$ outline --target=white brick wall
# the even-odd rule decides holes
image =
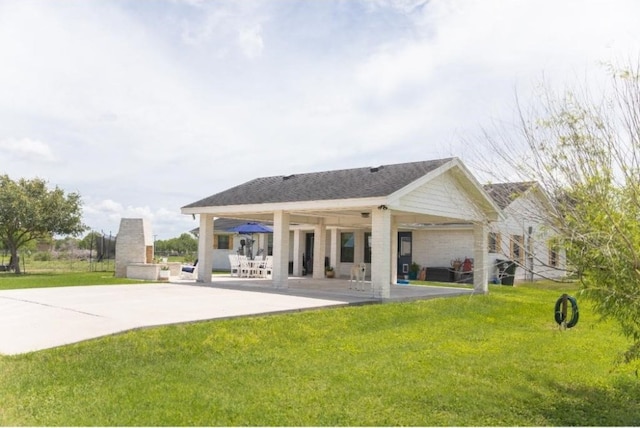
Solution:
[[[449,267],[452,259],[459,258],[463,260],[466,257],[473,258],[473,230],[470,228],[462,230],[425,230],[413,232],[413,260],[422,266],[431,267]]]
[[[116,277],[127,277],[127,265],[134,263],[147,263],[147,246],[153,246],[153,238],[150,225],[145,219],[139,218],[123,218],[121,220],[116,242],[116,250],[115,273]],[[150,254],[153,256],[153,249]]]

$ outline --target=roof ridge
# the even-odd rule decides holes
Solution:
[[[327,173],[336,173],[344,171],[351,171],[372,169],[379,168],[381,169],[405,165],[429,163],[443,161],[451,161],[457,157],[447,157],[449,158],[444,158],[425,160],[421,161],[403,162],[394,163],[390,164],[372,165],[360,167],[346,168],[333,169],[310,172],[293,173],[259,177],[249,180],[249,182],[260,179],[278,178],[304,176]]]

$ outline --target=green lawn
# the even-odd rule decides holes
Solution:
[[[79,271],[62,273],[52,272],[17,274],[4,272],[0,273],[0,290],[7,289],[35,288],[93,285],[126,284],[140,283],[145,281],[133,280],[125,278],[116,278],[113,271],[88,272]]]
[[[613,324],[597,322],[588,305],[579,298],[581,321],[572,330],[560,331],[552,318],[555,301],[566,287],[491,287],[490,294],[404,303],[360,306],[187,324],[140,330],[22,356],[0,357],[0,424],[5,425],[346,425],[640,425],[640,382],[633,366],[614,366],[615,358],[628,344]]]

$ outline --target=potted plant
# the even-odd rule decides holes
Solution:
[[[325,276],[328,278],[334,278],[335,274],[334,268],[330,266],[326,266],[328,267],[325,267]]]
[[[160,268],[159,275],[159,279],[161,280],[165,280],[165,281],[169,280],[170,274],[170,270],[168,265],[162,265]]]
[[[416,280],[418,276],[418,272],[420,271],[420,265],[415,262],[412,262],[409,272],[409,279],[412,280]]]

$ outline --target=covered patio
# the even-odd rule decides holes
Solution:
[[[353,284],[347,279],[315,279],[311,277],[288,277],[288,288],[274,288],[270,279],[244,278],[233,277],[226,275],[213,275],[210,282],[196,282],[196,284],[218,288],[274,293],[301,297],[318,298],[328,300],[334,299],[347,302],[351,304],[364,303],[421,300],[474,294],[476,292],[470,287],[455,287],[435,285],[419,286],[390,284],[390,297],[381,299],[374,296],[371,281],[365,281],[365,291],[357,291],[352,288]],[[193,283],[193,280],[177,280],[171,282],[187,283]]]
[[[292,263],[294,276],[301,272],[302,230],[312,230],[315,237],[313,246],[314,254],[328,255],[332,267],[341,263],[339,236],[340,230],[367,230],[371,235],[371,299],[392,299],[392,290],[408,290],[414,287],[398,286],[398,232],[435,224],[472,224],[474,233],[474,292],[484,293],[488,291],[488,264],[487,241],[488,223],[500,218],[500,210],[458,158],[437,160],[324,172],[259,178],[182,207],[182,213],[199,217],[199,236],[197,282],[211,283],[214,218],[220,217],[240,219],[248,221],[273,221],[273,274],[269,284],[273,289],[287,289],[300,284],[289,276],[289,267]],[[324,280],[324,257],[314,257],[313,262],[313,280]],[[363,262],[359,253],[351,263]],[[326,249],[328,233],[332,247]]]

